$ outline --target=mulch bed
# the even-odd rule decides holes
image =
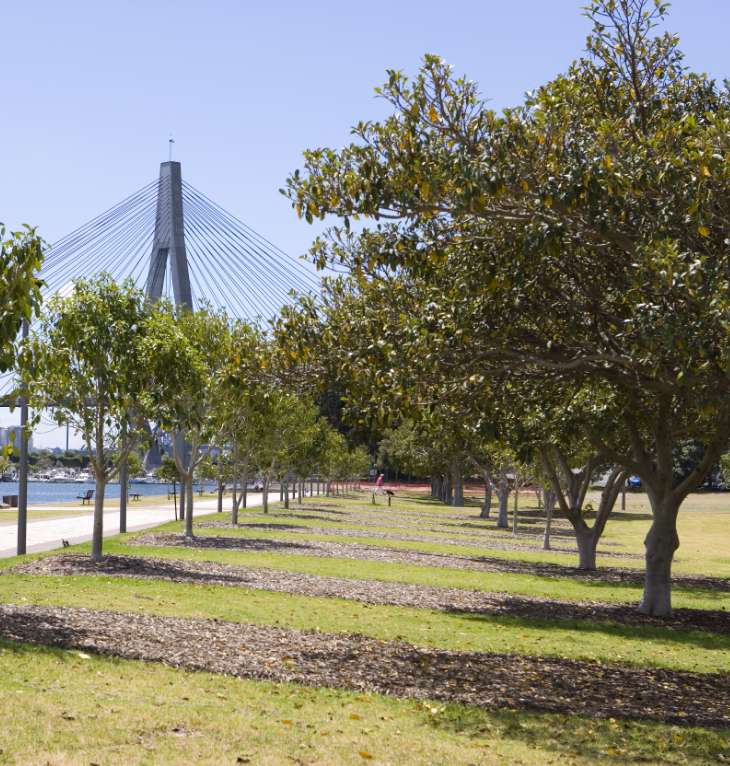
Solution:
[[[590,571],[553,563],[508,560],[484,556],[466,556],[455,554],[441,554],[391,548],[383,548],[355,543],[306,541],[297,542],[268,538],[264,539],[256,538],[213,536],[200,536],[189,538],[179,534],[151,532],[133,538],[132,544],[168,547],[190,547],[194,548],[281,553],[319,557],[329,557],[467,570],[482,572],[499,572],[563,578],[577,578],[583,580],[641,585],[644,581],[643,571],[611,567]],[[730,592],[730,580],[696,575],[674,575],[673,582],[684,587],[726,592]]]
[[[66,608],[0,605],[0,638],[62,648],[84,650],[124,658],[163,662],[174,667],[228,674],[238,677],[389,694],[399,697],[456,702],[487,708],[508,708],[708,726],[730,727],[730,677],[726,674],[702,674],[561,659],[460,652],[418,648],[403,642],[387,642],[356,635],[306,632],[266,626]]]
[[[76,554],[60,554],[30,561],[5,571],[10,574],[53,575],[98,575],[142,579],[155,579],[183,583],[221,585],[310,596],[348,599],[374,605],[387,605],[494,616],[503,616],[552,621],[572,620],[607,621],[623,625],[661,627],[684,630],[702,630],[730,636],[730,612],[688,609],[676,609],[671,621],[640,615],[633,605],[565,601],[461,589],[372,580],[358,580],[291,572],[282,570],[225,565],[217,563],[124,556],[107,556],[97,564],[87,556]]]
[[[440,533],[429,536],[354,529],[346,526],[329,528],[301,525],[246,521],[238,524],[239,528],[272,531],[283,531],[301,534],[330,535],[413,542],[435,543],[444,545],[481,547],[496,550],[533,552],[539,550],[534,545],[513,543],[484,536],[477,536],[467,533],[456,533],[464,536],[459,538],[442,536],[445,530],[433,530]],[[598,554],[603,556],[636,559],[644,558],[639,554],[598,550]],[[199,528],[230,528],[231,524],[226,521],[201,521],[195,525]],[[386,528],[403,529],[414,529],[404,525],[380,524],[364,522],[352,519],[351,523],[358,525]],[[577,554],[577,547],[553,546],[550,550],[554,552],[571,553]],[[277,514],[279,519],[284,514]]]

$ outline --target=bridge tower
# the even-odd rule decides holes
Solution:
[[[174,300],[177,307],[193,308],[193,303],[185,240],[181,163],[171,160],[160,164],[160,170],[154,233],[145,293],[151,300],[159,300],[164,288],[166,271],[169,265]],[[161,464],[163,458],[156,438],[145,455],[144,465],[147,470],[157,467]],[[171,438],[180,438],[179,433]]]
[[[146,286],[146,293],[148,297],[155,300],[160,298],[163,290],[166,270],[169,262],[174,299],[177,306],[193,307],[192,294],[185,242],[181,163],[174,161],[161,162],[153,243]]]

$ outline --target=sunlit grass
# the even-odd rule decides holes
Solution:
[[[4,701],[0,763],[30,766],[86,766],[97,763],[148,766],[246,764],[273,766],[285,763],[348,764],[376,763],[386,766],[450,766],[518,764],[525,766],[609,764],[710,764],[730,755],[730,736],[727,730],[709,730],[613,720],[596,720],[564,715],[482,710],[461,706],[393,699],[377,695],[243,680],[223,676],[170,669],[159,664],[103,658],[76,651],[65,651],[0,642],[0,696]]]

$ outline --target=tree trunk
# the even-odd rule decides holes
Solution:
[[[102,557],[103,533],[103,513],[106,483],[105,479],[97,477],[95,487],[94,515],[93,520],[92,543],[91,560],[98,563]]]
[[[185,479],[181,476],[180,484],[179,503],[179,517],[181,521],[185,519],[186,495],[186,488]]]
[[[480,518],[488,519],[490,516],[492,500],[492,484],[488,475],[485,474],[485,491],[484,502],[481,509]]]
[[[498,528],[509,529],[508,516],[508,509],[509,487],[503,482],[501,482],[497,489],[497,494],[499,502],[499,509],[497,525]]]
[[[670,617],[672,612],[671,605],[671,568],[674,554],[680,545],[676,527],[676,519],[679,505],[669,499],[658,502],[652,501],[654,519],[645,540],[646,558],[645,588],[639,608],[640,613],[658,617]]]
[[[268,503],[269,487],[269,476],[265,476],[263,484],[263,512],[268,515],[269,509]]]
[[[446,474],[442,480],[442,502],[448,505],[453,505],[453,486],[450,475]]]
[[[546,520],[543,541],[543,549],[549,550],[551,546],[550,537],[551,539],[551,527],[556,497],[554,491],[546,488],[543,492],[544,503]]]
[[[456,464],[452,468],[452,484],[454,488],[453,502],[453,506],[458,507],[464,507],[463,474],[460,465]]]
[[[589,528],[585,524],[585,528],[575,530],[579,556],[579,564],[578,568],[582,570],[592,571],[596,570],[596,553],[598,538],[594,533],[594,530]]]
[[[239,501],[237,479],[234,477],[232,492],[231,520],[231,523],[234,527],[238,525],[238,511],[240,500]]]
[[[284,505],[285,509],[289,509],[290,505],[289,486],[288,482],[284,482],[283,487]]]
[[[218,482],[218,499],[217,512],[222,514],[223,510],[223,504],[224,484],[220,479]]]
[[[431,481],[431,498],[438,500],[442,499],[442,495],[441,478],[438,476],[432,476]]]
[[[185,537],[190,538],[194,536],[193,529],[193,504],[194,500],[193,487],[193,471],[191,470],[189,475],[186,479],[187,488],[186,489],[186,501],[185,524]]]
[[[172,483],[173,491],[174,513],[175,521],[179,520],[178,519],[178,514],[177,491],[177,483],[174,479]]]

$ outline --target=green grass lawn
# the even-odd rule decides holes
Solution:
[[[454,705],[398,700],[376,695],[252,681],[172,669],[156,664],[99,657],[76,651],[64,651],[0,642],[0,697],[4,700],[0,763],[28,766],[88,766],[92,764],[139,766],[254,764],[366,764],[429,766],[583,764],[709,764],[730,753],[727,732],[652,724],[506,711],[491,712]]]
[[[175,764],[179,763],[326,764],[374,763],[393,764],[706,764],[730,761],[730,733],[615,720],[590,720],[551,714],[485,710],[237,679],[67,651],[0,642],[0,698],[6,701],[0,747],[0,764]],[[730,672],[730,636],[666,627],[631,627],[605,622],[476,615],[387,606],[367,606],[359,602],[219,586],[96,576],[45,577],[11,574],[0,575],[0,602],[89,608],[203,618],[366,635],[449,649],[566,657],[708,672]],[[104,541],[107,553],[209,561],[329,576],[495,591],[557,599],[632,602],[640,597],[640,586],[528,574],[485,573],[437,567],[317,557],[289,553],[141,546],[134,532]],[[340,511],[339,523],[287,518],[277,504],[266,517],[257,508],[241,513],[242,523],[285,523],[332,529],[332,535],[254,529],[200,528],[197,534],[361,543],[392,549],[492,557],[500,560],[575,564],[574,555],[539,550],[505,551],[479,546],[347,537],[347,528],[428,536],[416,516],[424,512],[476,521],[478,507],[448,508],[423,497],[398,497],[390,509],[379,500],[383,524],[372,528],[346,516],[371,510],[369,494],[351,498],[309,498],[292,512]],[[683,571],[730,577],[725,551],[730,510],[724,507],[724,496],[691,496],[681,517]],[[609,522],[606,535],[611,550],[640,553],[648,523],[644,496],[629,495],[628,511]],[[674,588],[674,605],[702,609],[730,608],[730,594],[682,586]],[[539,523],[516,539],[521,543],[538,539]],[[511,533],[489,529],[493,540],[512,541]],[[626,567],[630,559],[604,557],[605,564]],[[409,524],[413,531],[387,529],[387,523]],[[182,524],[172,522],[159,529],[181,532]],[[523,512],[534,506],[534,497],[523,497]],[[226,520],[229,516],[212,513],[198,519]],[[20,559],[0,561],[2,572]],[[69,549],[88,552],[88,544]]]
[[[478,503],[471,501],[462,509],[444,506],[428,499],[407,494],[397,497],[389,508],[380,497],[376,506],[370,505],[367,494],[363,493],[356,502],[339,497],[307,498],[296,512],[317,512],[318,505],[327,509],[352,508],[354,513],[371,512],[382,517],[384,526],[374,527],[359,525],[356,521],[326,522],[320,519],[292,519],[276,516],[284,510],[276,505],[267,517],[257,508],[240,513],[240,523],[256,523],[293,524],[332,529],[332,535],[314,535],[310,539],[347,541],[346,536],[336,534],[345,528],[408,534],[406,530],[388,529],[385,524],[393,520],[410,522],[413,534],[420,536],[438,536],[459,538],[456,532],[480,531],[455,527],[453,532],[435,532],[420,528],[416,515],[426,513],[442,516],[460,515],[467,522],[480,524]],[[730,548],[728,544],[728,529],[730,525],[730,493],[692,494],[682,506],[678,522],[680,541],[673,568],[676,573],[693,573],[730,578]],[[607,525],[599,549],[644,555],[643,541],[651,523],[648,499],[645,494],[631,493],[627,495],[627,509],[624,513],[617,509]],[[493,511],[492,518],[486,525],[494,539],[534,546],[536,551],[503,551],[490,548],[488,556],[512,560],[539,561],[575,565],[577,558],[576,554],[542,551],[542,522],[522,526],[516,538],[510,530],[496,530]],[[379,538],[350,538],[351,542],[440,553],[458,553],[464,555],[486,555],[481,547],[468,542],[461,546],[383,540]],[[643,560],[611,557],[598,555],[599,565],[643,569]],[[270,533],[247,529],[247,536],[274,536],[292,540],[302,539],[303,535],[276,531]],[[519,507],[523,512],[537,510],[533,493],[521,495]],[[557,546],[574,545],[572,537],[559,536],[554,541]],[[586,501],[597,507],[598,496],[593,492]],[[208,529],[205,534],[230,534],[234,532]],[[567,522],[558,523],[561,529],[569,529]],[[439,523],[439,518],[435,518],[424,523]]]
[[[5,603],[73,606],[176,616],[195,617],[342,633],[355,632],[387,640],[402,639],[414,644],[466,651],[500,652],[622,662],[703,672],[730,671],[730,637],[699,631],[682,631],[659,627],[634,627],[583,620],[537,620],[506,616],[492,616],[444,612],[392,606],[372,606],[349,600],[305,596],[211,585],[183,584],[152,580],[133,581],[121,578],[81,576],[53,577],[5,576],[0,578],[0,601]]]

